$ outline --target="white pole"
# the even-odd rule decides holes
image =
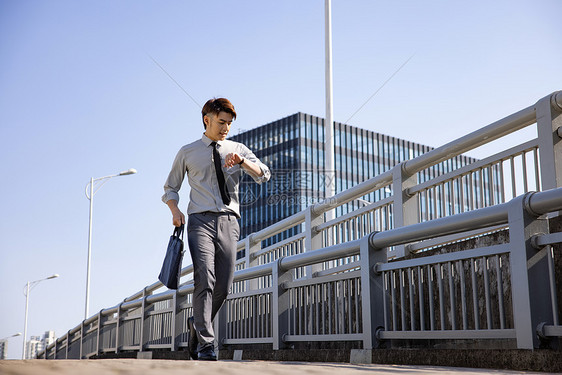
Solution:
[[[331,19],[331,0],[325,0],[325,70],[326,92],[326,111],[325,134],[325,160],[326,198],[332,197],[335,193],[335,179],[334,156],[333,123],[333,112],[332,65],[332,42]],[[331,210],[326,213],[326,220],[333,219],[333,211]]]
[[[98,190],[109,179],[115,177],[136,174],[137,170],[133,168],[129,169],[129,170],[121,172],[118,174],[102,177],[95,179],[92,176],[89,184],[90,188],[89,197],[86,189],[86,197],[90,200],[89,219],[88,249],[87,268],[86,292],[85,309],[85,314],[84,319],[87,319],[89,314],[89,298],[90,284],[91,262],[91,254],[92,232],[93,203],[93,197],[95,193],[94,188],[94,181],[104,181],[98,186]]]
[[[28,311],[29,291],[30,291],[29,284],[29,280],[26,285],[26,304],[25,313],[24,334],[23,339],[22,356],[22,360],[26,359],[25,358],[26,350],[27,325],[28,317]]]
[[[85,310],[85,315],[84,319],[87,319],[89,314],[89,301],[90,279],[91,248],[92,236],[92,226],[93,204],[93,197],[94,193],[93,191],[94,183],[94,179],[92,176],[90,183],[90,194],[89,198],[90,202],[89,217],[89,225],[88,246],[87,269],[86,291]]]
[[[326,106],[325,141],[325,169],[327,173],[334,173],[334,161],[333,122],[333,107],[332,70],[332,43],[331,20],[331,0],[325,0],[325,44],[326,63],[325,67],[326,93]],[[334,182],[329,184],[330,189],[326,193],[327,198],[335,194],[335,186]]]

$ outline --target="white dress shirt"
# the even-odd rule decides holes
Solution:
[[[231,201],[228,206],[223,203],[219,188],[213,160],[213,148],[210,144],[214,142],[204,134],[201,139],[182,147],[177,154],[164,187],[165,192],[161,199],[166,203],[170,198],[179,202],[179,192],[186,173],[191,190],[187,214],[199,213],[207,211],[216,212],[233,212],[239,219],[239,183],[243,169],[239,164],[229,168],[224,168],[225,157],[230,153],[236,153],[245,159],[257,164],[263,173],[262,177],[250,176],[259,184],[268,181],[271,175],[269,168],[259,160],[251,150],[241,143],[227,140],[217,142],[217,146],[221,159],[221,163]]]

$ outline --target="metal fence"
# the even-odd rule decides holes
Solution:
[[[276,350],[300,341],[358,341],[364,349],[380,347],[389,341],[400,346],[400,340],[457,340],[461,339],[508,340],[520,349],[533,349],[561,336],[554,261],[560,257],[552,245],[562,242],[562,233],[550,233],[548,222],[562,206],[562,91],[539,100],[536,104],[420,156],[402,163],[390,170],[247,237],[238,243],[238,250],[245,250],[245,258],[238,261],[232,290],[215,321],[219,345],[265,344]],[[191,314],[192,281],[186,280],[179,290],[154,293],[163,286],[157,281],[118,305],[101,311],[83,322],[40,353],[42,358],[86,358],[108,352],[147,351],[158,349],[181,350],[187,346],[187,319]],[[536,126],[538,137],[522,144],[424,182],[419,177],[428,168],[530,125]],[[500,229],[508,230],[509,242],[410,259],[417,252]],[[381,189],[394,194],[326,222],[325,213]],[[302,233],[265,248],[261,247],[262,241],[293,227],[302,228]],[[181,270],[184,280],[194,269],[189,266]]]

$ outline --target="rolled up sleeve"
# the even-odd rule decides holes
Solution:
[[[185,161],[183,149],[181,149],[178,153],[175,158],[170,172],[164,186],[164,195],[162,196],[162,200],[165,204],[170,200],[175,200],[179,203],[179,191],[182,185],[187,169]]]
[[[243,157],[258,165],[261,170],[263,174],[262,176],[254,176],[248,173],[252,177],[255,182],[259,184],[269,181],[271,174],[269,167],[260,161],[256,156],[250,149],[243,145],[243,149],[241,153]]]
[[[259,166],[263,173],[264,174],[260,177],[253,177],[254,181],[258,183],[259,184],[269,181],[271,174],[269,167],[268,167],[264,164],[260,162],[259,161]]]

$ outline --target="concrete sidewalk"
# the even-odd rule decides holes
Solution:
[[[344,374],[359,375],[375,374],[388,375],[445,374],[473,375],[492,374],[532,374],[533,372],[439,367],[418,366],[384,365],[355,365],[340,363],[273,362],[263,361],[224,361],[212,362],[169,360],[117,359],[99,360],[0,360],[0,374],[5,375],[126,375],[197,375],[222,375],[226,374],[243,375],[283,375],[300,374],[323,375],[340,375]]]

